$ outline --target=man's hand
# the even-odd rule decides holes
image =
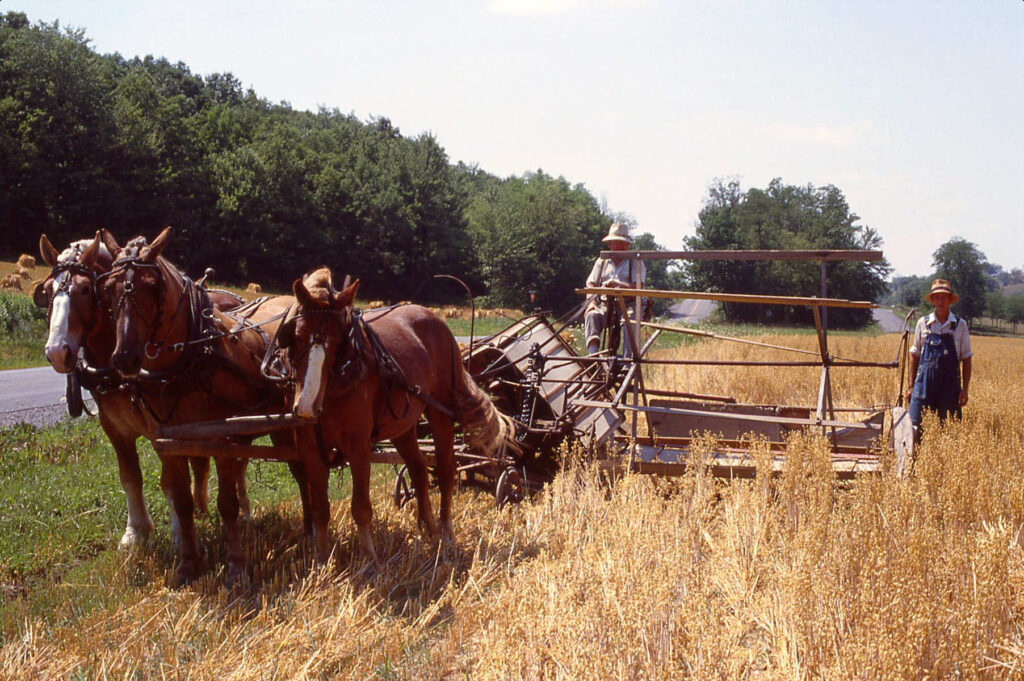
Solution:
[[[958,402],[961,407],[967,405],[969,399],[968,390],[965,388],[960,391],[959,398]]]
[[[911,401],[913,393],[913,387],[912,387],[906,391],[906,402],[908,406]]]

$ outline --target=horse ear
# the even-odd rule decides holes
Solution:
[[[160,255],[171,233],[171,227],[168,226],[158,235],[150,245],[143,250],[142,254],[142,259],[148,262],[154,262]]]
[[[84,265],[91,268],[95,266],[97,258],[100,252],[101,239],[101,235],[98,230],[93,241],[82,253],[79,258],[79,262]]]
[[[58,262],[59,253],[44,234],[40,238],[40,253],[44,262],[52,268],[56,266]]]
[[[298,278],[293,282],[292,291],[299,304],[304,307],[314,307],[317,305],[304,285],[302,278]]]
[[[104,228],[100,230],[101,239],[104,245],[105,245],[112,256],[121,248],[113,236],[107,229]]]
[[[352,284],[346,287],[340,292],[334,294],[332,300],[332,306],[339,309],[351,306],[353,304],[359,284],[359,279],[356,279]]]

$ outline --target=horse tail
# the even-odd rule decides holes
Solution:
[[[499,458],[506,448],[518,453],[522,450],[515,438],[516,426],[512,418],[498,411],[489,397],[475,382],[469,373],[460,363],[456,368],[460,384],[457,389],[454,413],[455,419],[461,425],[467,441],[473,447],[492,459]]]

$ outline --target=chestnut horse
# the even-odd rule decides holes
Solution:
[[[143,433],[148,439],[156,439],[158,427],[251,414],[283,411],[287,399],[268,381],[261,379],[261,363],[267,342],[262,334],[250,325],[228,335],[237,321],[202,301],[204,293],[161,256],[171,231],[167,227],[150,245],[140,236],[119,249],[115,242],[108,244],[115,256],[109,272],[100,277],[99,290],[104,309],[114,325],[114,344],[111,355],[112,364],[128,386],[124,407],[110,417],[119,432]],[[161,455],[161,485],[180,523],[179,576],[183,581],[196,577],[200,568],[199,548],[195,529],[187,463],[183,457]],[[243,461],[218,455],[215,460],[220,480],[217,505],[224,523],[229,580],[240,574],[243,556],[239,542],[237,483],[244,474]],[[262,323],[287,310],[294,302],[290,296],[268,299],[251,317],[251,322]],[[270,321],[263,330],[273,336],[280,321]]]
[[[416,426],[422,413],[427,417],[435,446],[436,471],[441,497],[440,522],[443,539],[452,541],[451,500],[455,479],[454,441],[455,421],[461,424],[471,444],[491,457],[507,444],[514,446],[514,422],[497,410],[464,369],[459,348],[450,330],[437,315],[415,304],[371,312],[364,322],[353,304],[359,281],[339,292],[334,289],[330,270],[325,267],[292,284],[298,305],[281,331],[282,345],[287,345],[295,383],[293,412],[302,419],[320,419],[324,447],[335,448],[349,463],[353,479],[352,512],[363,548],[375,558],[371,529],[372,513],[369,491],[371,446],[376,442],[390,439],[407,464],[416,492],[420,521],[433,537],[438,533],[431,509],[427,469],[417,442]],[[323,558],[328,550],[326,521],[329,516],[326,477],[310,489],[317,557]],[[296,431],[300,449],[318,449],[307,431]]]
[[[115,342],[114,328],[109,317],[99,310],[96,289],[97,278],[110,270],[113,259],[110,249],[101,239],[101,232],[97,232],[95,238],[76,241],[59,254],[44,234],[40,239],[41,260],[51,267],[51,272],[34,290],[35,305],[48,309],[49,334],[45,347],[46,357],[57,373],[67,374],[79,370],[84,385],[92,394],[98,407],[100,423],[116,452],[120,481],[126,497],[128,514],[125,531],[120,541],[120,548],[127,549],[148,541],[154,525],[147,510],[143,494],[143,483],[136,441],[144,432],[119,413],[131,411],[130,398],[131,392],[110,367],[110,360]],[[205,513],[208,503],[208,483],[209,462],[208,458],[190,458],[194,476],[193,495],[197,508]],[[210,299],[220,310],[236,307],[242,300],[227,292],[210,291]],[[180,539],[180,523],[171,505],[171,532],[176,544]],[[248,500],[243,483],[238,490],[242,506],[248,509]]]

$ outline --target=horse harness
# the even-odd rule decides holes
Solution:
[[[345,310],[323,309],[304,310],[290,315],[280,330],[286,336],[285,344],[290,345],[289,335],[294,331],[285,327],[294,325],[294,320],[300,317],[345,315],[348,330],[336,355],[328,387],[329,393],[338,397],[354,389],[366,376],[371,365],[375,368],[385,389],[382,393],[388,396],[395,388],[405,393],[406,403],[402,413],[398,415],[388,398],[374,407],[378,417],[385,406],[393,418],[400,419],[406,416],[410,407],[410,396],[415,398],[451,417],[453,413],[449,408],[424,393],[421,386],[410,383],[397,360],[359,310],[353,307]],[[323,343],[325,334],[322,321],[311,336],[312,343]]]
[[[170,368],[155,372],[145,372],[133,378],[119,377],[119,387],[130,389],[133,402],[143,407],[157,423],[164,424],[172,418],[184,393],[201,381],[207,393],[214,394],[212,379],[218,368],[225,369],[244,381],[263,397],[258,405],[242,404],[233,406],[257,411],[281,396],[267,392],[268,384],[244,371],[213,345],[216,341],[256,328],[266,344],[267,337],[264,331],[245,317],[236,320],[236,328],[225,333],[218,328],[213,304],[206,290],[182,274],[183,292],[174,313],[166,325],[172,324],[187,306],[188,330],[186,340],[166,345],[157,335],[160,331],[166,282],[160,264],[140,259],[138,252],[145,241],[133,240],[124,248],[128,255],[117,260],[109,271],[97,279],[124,271],[125,279],[121,295],[110,311],[114,324],[124,308],[130,307],[141,316],[141,308],[136,297],[135,274],[140,269],[155,270],[158,290],[156,309],[149,338],[144,345],[144,355],[151,360],[171,352],[181,352],[180,358]],[[145,395],[155,390],[164,401],[170,398],[172,402],[165,415],[159,415]]]

